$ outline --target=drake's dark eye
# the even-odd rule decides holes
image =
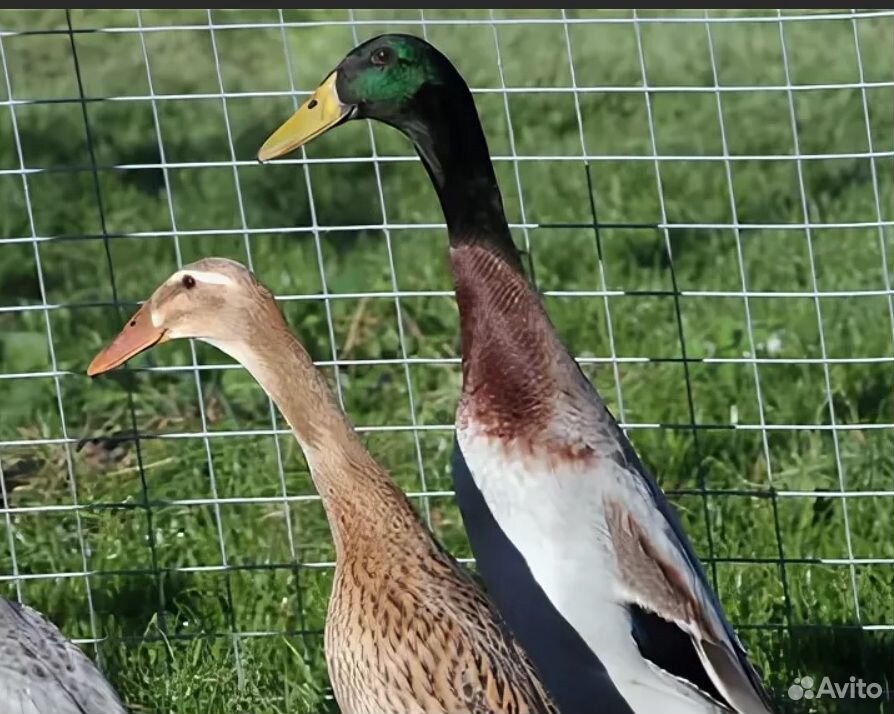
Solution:
[[[387,47],[381,47],[374,51],[370,59],[373,65],[385,65],[390,62],[392,55],[391,49]]]
[[[184,275],[182,279],[182,284],[186,289],[190,289],[195,288],[196,282],[193,276],[189,275]]]

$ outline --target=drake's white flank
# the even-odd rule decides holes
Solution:
[[[497,523],[526,559],[534,577],[557,608],[597,654],[635,713],[648,713],[658,697],[662,702],[662,714],[728,714],[729,710],[695,694],[692,685],[654,666],[640,654],[629,628],[629,621],[623,610],[630,594],[621,591],[621,579],[605,513],[605,497],[628,503],[644,522],[654,524],[656,532],[664,526],[654,521],[640,485],[608,458],[595,465],[568,463],[513,453],[513,449],[481,434],[473,424],[457,432],[460,447],[476,483]],[[550,508],[530,508],[531,503],[550,503]]]

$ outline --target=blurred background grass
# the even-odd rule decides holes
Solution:
[[[136,712],[312,712],[330,708],[321,639],[333,555],[326,523],[300,453],[256,385],[215,350],[196,344],[199,390],[189,344],[169,345],[93,383],[83,374],[90,357],[177,263],[176,232],[183,263],[214,253],[250,262],[261,280],[282,296],[288,319],[317,360],[351,360],[338,374],[346,408],[375,454],[409,493],[449,491],[450,430],[391,428],[450,425],[459,383],[457,324],[443,234],[441,210],[417,160],[373,162],[367,123],[346,125],[307,148],[311,160],[341,156],[340,163],[255,165],[256,148],[294,107],[287,62],[295,89],[309,91],[356,42],[345,11],[284,11],[285,21],[320,23],[302,27],[243,27],[280,22],[278,11],[212,11],[175,11],[73,11],[74,29],[131,28],[120,32],[75,32],[80,88],[64,11],[2,11],[3,50],[9,85],[0,85],[0,368],[0,456],[9,507],[0,521],[0,594],[26,599],[86,645]],[[637,447],[677,506],[698,552],[709,566],[728,614],[780,697],[798,674],[889,683],[894,633],[894,522],[891,495],[838,498],[825,492],[892,492],[894,468],[892,315],[890,294],[894,181],[894,69],[891,52],[892,16],[863,16],[855,24],[867,89],[832,87],[793,91],[797,138],[804,159],[802,202],[778,22],[744,22],[755,13],[740,13],[742,20],[710,26],[719,85],[751,88],[720,93],[727,145],[733,160],[730,186],[722,160],[662,159],[659,194],[644,94],[641,71],[633,24],[572,24],[569,29],[577,86],[606,88],[579,94],[580,131],[562,24],[498,24],[499,54],[507,87],[566,89],[503,94],[493,30],[489,24],[426,25],[428,38],[449,55],[473,88],[493,155],[500,157],[516,154],[543,159],[496,163],[511,222],[537,226],[515,230],[560,333],[609,402],[620,413],[606,310],[608,304],[626,422]],[[723,145],[705,24],[646,22],[640,27],[658,155],[666,157],[721,157]],[[783,23],[790,82],[796,85],[846,85],[861,80],[852,20],[803,17]],[[453,553],[470,554],[451,496],[414,500]],[[422,32],[417,11],[357,11],[361,38],[387,31]],[[411,147],[395,131],[373,126],[377,155],[413,157]],[[891,711],[889,702],[801,703],[793,711]],[[406,356],[431,360],[404,368],[392,289],[437,293],[400,298]],[[750,306],[762,399],[758,402],[744,299],[742,278],[751,292]],[[425,19],[488,19],[487,11],[426,11]],[[611,296],[551,295],[550,291],[600,291],[599,250]],[[561,18],[557,11],[496,11],[498,19]],[[595,234],[586,166],[579,160],[582,139],[590,156],[592,189],[600,230]],[[629,18],[629,12],[573,11],[569,18]],[[672,228],[673,273],[661,229],[662,210]],[[26,197],[11,114],[14,109],[26,169]],[[858,225],[803,230],[805,201],[810,223]],[[876,162],[870,161],[864,100]],[[827,390],[821,336],[829,359]],[[831,432],[831,407],[842,430]],[[771,496],[772,488],[805,495]]]

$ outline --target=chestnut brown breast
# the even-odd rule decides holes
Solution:
[[[538,298],[530,287],[525,277],[493,251],[479,244],[461,244],[451,248],[450,254],[456,286],[456,295],[461,317],[463,393],[458,414],[458,426],[462,428],[464,420],[471,418],[490,435],[501,438],[533,436],[546,428],[552,415],[552,400],[556,387],[554,376],[555,351],[550,326]]]
[[[521,272],[497,253],[479,244],[470,243],[451,247],[451,256],[461,320],[463,390],[457,410],[456,426],[461,430],[473,426],[476,432],[510,446],[553,459],[580,461],[594,458],[594,445],[589,437],[599,435],[603,426],[595,415],[592,402],[595,396],[573,359],[559,341],[538,296]]]

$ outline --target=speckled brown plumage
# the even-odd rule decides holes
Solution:
[[[557,714],[529,660],[503,624],[495,608],[467,571],[446,553],[424,527],[404,494],[368,453],[304,348],[292,335],[271,294],[242,265],[223,259],[206,259],[181,270],[160,287],[117,338],[90,366],[93,374],[119,364],[140,345],[151,346],[163,338],[198,337],[223,350],[246,367],[275,402],[292,429],[302,449],[329,519],[336,551],[336,568],[325,628],[325,650],[332,686],[342,714]]]
[[[345,714],[373,712],[387,714],[484,713],[543,714],[554,711],[532,670],[526,656],[506,633],[489,601],[465,571],[437,547],[402,496],[384,494],[389,501],[388,532],[361,545],[354,540],[338,562],[325,632],[327,660],[336,697]]]
[[[365,449],[302,347],[292,337],[281,318],[264,322],[267,334],[253,345],[266,365],[275,365],[276,377],[270,368],[255,371],[292,426],[303,447],[330,520],[337,551],[336,569],[325,630],[326,657],[335,696],[344,714],[551,714],[555,711],[526,656],[502,624],[496,610],[467,572],[442,550],[423,525],[407,499]]]

